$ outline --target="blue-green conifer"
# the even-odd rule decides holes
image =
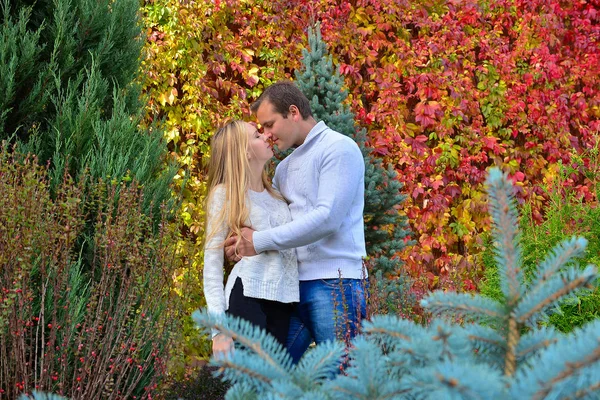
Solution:
[[[313,114],[317,120],[322,120],[332,129],[353,138],[357,143],[363,155],[365,164],[365,201],[364,216],[369,272],[377,278],[372,280],[381,296],[387,300],[387,306],[393,310],[398,303],[397,295],[407,289],[407,283],[401,270],[402,262],[394,256],[412,242],[404,241],[410,233],[407,217],[399,213],[398,209],[407,197],[401,193],[402,185],[395,170],[391,166],[385,167],[381,159],[374,155],[373,149],[366,142],[367,130],[356,125],[354,115],[346,102],[348,95],[343,79],[327,51],[327,47],[321,36],[319,23],[313,29],[309,29],[308,36],[309,49],[303,49],[303,68],[296,72],[296,84],[309,100]],[[397,279],[389,279],[390,276],[401,277]]]
[[[245,345],[231,358],[215,362],[227,369],[227,375],[234,383],[232,391],[239,398],[284,399],[512,399],[600,399],[600,321],[595,321],[569,334],[562,334],[539,323],[549,309],[566,296],[595,287],[600,276],[596,267],[591,265],[584,270],[572,265],[573,259],[582,254],[587,244],[584,238],[572,238],[555,247],[539,265],[534,279],[529,283],[524,282],[521,272],[522,262],[513,185],[506,175],[494,167],[490,172],[487,181],[497,261],[501,271],[502,301],[491,300],[480,295],[434,292],[422,301],[422,306],[437,316],[430,325],[424,326],[390,315],[376,315],[369,321],[363,321],[363,334],[356,337],[351,345],[349,367],[333,379],[327,379],[327,372],[336,368],[344,344],[332,343],[317,346],[306,354],[297,367],[292,365],[284,349],[272,338],[247,324],[228,318],[216,318],[204,312],[195,312],[194,318],[198,324],[207,328],[216,327]],[[463,324],[455,323],[461,316]]]

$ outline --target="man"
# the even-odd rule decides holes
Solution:
[[[297,146],[293,152],[278,165],[272,182],[288,202],[292,216],[292,222],[264,231],[253,231],[245,227],[242,233],[243,239],[235,246],[236,238],[230,238],[225,244],[228,258],[237,261],[243,256],[252,256],[267,250],[279,250],[293,248],[297,249],[300,286],[300,300],[291,319],[287,347],[296,363],[313,340],[318,344],[327,340],[348,339],[356,334],[356,328],[366,313],[365,294],[365,273],[361,262],[366,253],[365,248],[363,218],[364,198],[364,160],[356,143],[351,139],[328,128],[324,122],[317,123],[312,114],[308,98],[291,82],[279,82],[267,88],[251,108],[264,130],[264,134],[283,150]]]

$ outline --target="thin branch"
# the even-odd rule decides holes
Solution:
[[[505,343],[494,340],[487,338],[471,334],[472,335],[468,335],[468,338],[473,341],[476,341],[483,342],[495,345],[501,348],[505,348]]]
[[[369,329],[365,331],[365,333],[374,334],[384,334],[392,337],[397,338],[408,341],[411,341],[411,338],[398,332],[386,330],[382,328],[369,328]]]
[[[587,286],[590,278],[589,276],[582,276],[569,282],[563,282],[566,284],[560,288],[560,289],[550,296],[547,297],[526,313],[521,316],[518,320],[519,323],[524,323],[532,316],[543,309],[550,304],[556,301],[560,298],[573,291],[581,287]]]
[[[556,384],[570,377],[581,369],[597,362],[600,360],[600,347],[597,347],[590,355],[579,362],[575,362],[571,363],[569,362],[565,364],[566,366],[565,370],[550,381],[539,391],[532,396],[532,400],[540,400],[545,398],[550,392],[554,386]],[[578,395],[583,396],[583,393]],[[594,385],[600,385],[599,383]]]
[[[466,311],[472,313],[478,313],[492,318],[496,318],[501,319],[505,318],[505,315],[499,313],[492,310],[478,307],[472,306],[465,304],[457,304],[459,305],[443,303],[438,301],[439,302],[428,302],[427,308],[431,309],[436,304],[441,305],[445,310],[451,307],[453,311],[459,310],[460,311]]]
[[[545,348],[546,348],[551,345],[556,343],[558,339],[554,338],[556,339],[548,339],[544,340],[517,353],[517,358],[521,358],[523,357],[527,354],[538,349]]]

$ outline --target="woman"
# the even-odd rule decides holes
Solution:
[[[299,300],[298,272],[295,250],[270,251],[251,257],[243,257],[233,268],[224,288],[223,284],[224,268],[224,240],[233,235],[241,236],[241,228],[247,226],[257,230],[264,230],[289,222],[291,218],[287,204],[272,187],[267,177],[265,166],[273,155],[272,149],[253,124],[241,121],[232,121],[217,131],[211,141],[211,152],[208,181],[209,191],[207,199],[206,218],[207,223],[204,258],[204,292],[209,312],[215,314],[227,313],[243,318],[264,329],[284,345],[287,337],[291,304]],[[233,344],[232,338],[213,330],[213,355],[221,356],[231,351]]]

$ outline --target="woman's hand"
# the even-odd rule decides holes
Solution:
[[[225,357],[234,350],[234,346],[232,338],[229,337],[221,333],[220,333],[212,338],[213,344],[212,343],[213,356],[217,359],[221,359]]]
[[[224,243],[225,255],[228,260],[232,262],[236,262],[240,261],[242,257],[247,256],[253,256],[257,255],[255,248],[254,249],[253,236],[254,230],[244,226],[241,230],[242,239],[238,241],[238,237],[236,236],[229,237]]]

